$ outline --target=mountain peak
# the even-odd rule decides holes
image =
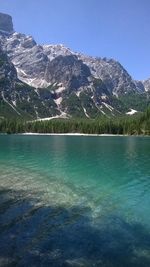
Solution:
[[[0,31],[1,31],[5,32],[10,33],[14,32],[12,18],[10,15],[2,13],[0,13]]]

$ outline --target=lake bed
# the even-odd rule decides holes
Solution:
[[[0,135],[0,242],[0,266],[86,266],[124,267],[133,266],[146,267],[150,265],[150,214],[149,210],[150,198],[150,137],[96,136],[58,136]]]

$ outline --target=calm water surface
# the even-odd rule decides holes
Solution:
[[[30,136],[0,135],[0,266],[62,267],[68,266],[79,267],[150,267],[150,137],[107,137],[43,136]]]

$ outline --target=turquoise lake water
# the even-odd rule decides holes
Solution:
[[[71,266],[76,267],[150,267],[150,137],[102,137],[70,136],[38,136],[0,135],[0,266],[57,267]]]

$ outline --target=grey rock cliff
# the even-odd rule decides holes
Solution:
[[[66,88],[70,88],[71,90],[75,90],[81,87],[81,86],[85,86],[89,84],[88,77],[92,75],[91,74],[90,70],[87,65],[86,65],[80,60],[78,60],[77,56],[73,55],[68,55],[70,56],[59,56],[54,59],[49,63],[47,76],[49,81],[52,83],[62,83]]]
[[[17,72],[14,66],[11,62],[6,53],[5,53],[0,46],[0,117],[19,117],[33,119],[33,118],[54,116],[60,114],[59,109],[58,111],[57,106],[54,101],[52,93],[48,90],[39,90],[32,87],[19,80],[17,76]]]
[[[38,45],[35,41],[32,36],[28,36],[24,34],[13,32],[13,26],[11,17],[1,13],[0,18],[1,27],[0,34],[0,42],[3,52],[7,57],[6,69],[11,68],[15,78],[11,80],[11,86],[1,87],[2,94],[5,98],[6,91],[9,91],[10,95],[6,95],[14,106],[35,117],[52,116],[64,114],[67,116],[78,116],[95,117],[101,115],[114,115],[127,112],[128,108],[136,108],[132,100],[138,94],[138,101],[143,100],[143,95],[146,100],[145,88],[148,92],[150,83],[148,79],[146,82],[134,81],[127,71],[123,67],[120,63],[113,59],[103,58],[97,58],[84,55],[73,51],[61,44],[53,45]],[[11,76],[11,71],[6,71],[5,79],[8,81]],[[121,100],[124,96],[126,99]]]
[[[6,14],[0,13],[0,31],[9,32],[7,33],[11,33],[15,30],[13,30],[13,26],[12,17],[11,16]]]
[[[16,70],[14,66],[9,59],[6,54],[6,53],[3,52],[1,46],[0,47],[0,89],[2,93],[2,90],[6,92],[8,88],[13,88],[13,84],[14,86],[16,79],[17,81],[17,74]]]
[[[108,90],[115,95],[119,95],[128,93],[129,92],[135,92],[137,88],[136,89],[136,85],[132,79],[132,78],[123,67],[121,64],[113,59],[101,58],[95,58],[87,56],[81,55],[79,56],[83,61],[90,68],[92,75],[96,78],[100,78],[105,84]]]
[[[144,81],[143,80],[143,84],[144,86],[146,91],[149,92],[150,92],[150,78],[148,79]]]

